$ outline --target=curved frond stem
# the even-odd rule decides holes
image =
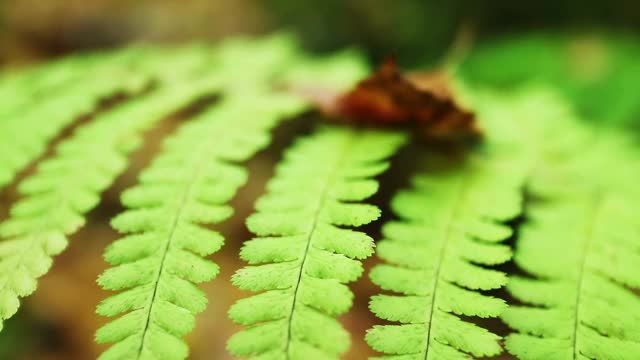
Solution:
[[[591,246],[594,236],[596,227],[599,225],[599,213],[601,206],[601,194],[594,194],[592,197],[593,206],[588,213],[587,218],[587,226],[585,230],[583,246],[579,250],[579,268],[577,276],[576,293],[574,305],[574,320],[572,337],[573,341],[572,345],[573,351],[573,359],[576,360],[580,359],[577,345],[579,333],[578,329],[580,324],[581,315],[580,311],[582,302],[581,298],[583,291],[583,286],[585,270],[587,266],[589,255],[591,251]]]
[[[318,203],[313,213],[313,218],[306,240],[306,245],[303,253],[301,257],[297,280],[293,288],[293,298],[292,303],[287,320],[287,339],[285,351],[285,355],[287,360],[291,359],[291,344],[293,340],[292,332],[293,318],[296,314],[296,307],[298,304],[299,289],[302,281],[302,277],[305,272],[309,250],[313,245],[313,236],[317,230],[317,226],[321,216],[322,210],[328,198],[329,192],[336,179],[337,171],[344,166],[343,162],[351,146],[351,139],[344,139],[343,143],[330,151],[336,151],[337,154],[340,154],[331,170],[327,175],[321,190],[320,189]]]
[[[429,351],[432,338],[431,333],[435,320],[433,316],[434,312],[439,308],[437,305],[437,293],[442,267],[442,262],[447,253],[447,247],[449,243],[455,227],[455,221],[459,212],[464,205],[464,194],[466,187],[466,181],[463,179],[460,183],[459,189],[456,194],[459,194],[453,202],[454,205],[447,222],[444,238],[440,247],[439,253],[435,267],[431,299],[430,300],[431,305],[427,313],[428,320],[426,324],[427,326],[427,342],[424,351],[424,360],[428,360]]]
[[[203,172],[203,168],[207,165],[206,151],[200,151],[196,153],[202,154],[198,160],[193,173],[190,177],[191,181],[187,183],[186,187],[180,196],[180,200],[176,208],[176,212],[172,220],[168,235],[166,239],[166,244],[163,245],[162,256],[159,262],[159,266],[152,284],[152,293],[146,306],[147,310],[145,317],[142,339],[138,349],[136,359],[140,359],[143,354],[143,350],[145,346],[150,322],[151,321],[159,285],[165,269],[165,263],[167,256],[176,236],[176,230],[184,212],[185,205],[192,196],[192,192],[194,185],[201,177]],[[209,141],[204,143],[211,144],[213,136],[209,136]]]

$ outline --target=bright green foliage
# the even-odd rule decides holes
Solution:
[[[57,95],[55,91],[66,90],[65,86],[71,86],[86,79],[90,74],[92,70],[97,70],[104,65],[108,64],[112,67],[117,64],[122,65],[133,60],[134,51],[130,47],[124,50],[107,53],[83,53],[66,57],[53,61],[10,72],[0,74],[0,117],[4,118],[19,111],[23,111],[31,106],[35,106],[41,101],[48,97]]]
[[[345,312],[351,307],[353,295],[345,284],[357,279],[363,271],[360,261],[373,253],[373,240],[366,234],[345,228],[364,225],[378,218],[380,211],[376,206],[360,203],[378,190],[378,183],[372,178],[389,167],[386,160],[404,141],[404,134],[333,127],[326,127],[295,143],[277,169],[277,175],[268,183],[268,192],[257,201],[256,212],[247,220],[248,228],[259,237],[245,243],[240,256],[252,265],[239,270],[233,277],[233,283],[242,289],[262,293],[238,301],[229,311],[231,319],[238,323],[251,326],[233,336],[228,343],[229,350],[236,355],[265,359],[334,359],[347,350],[350,343],[349,335],[334,317]]]
[[[376,326],[367,333],[366,341],[376,350],[387,354],[403,355],[402,359],[470,359],[469,354],[478,357],[491,356],[501,353],[498,336],[458,316],[498,317],[507,306],[502,299],[482,294],[478,291],[500,288],[506,284],[506,274],[486,267],[507,262],[511,257],[510,247],[499,243],[512,236],[512,229],[504,223],[518,216],[521,212],[524,175],[516,163],[500,161],[490,156],[475,157],[459,163],[449,158],[444,163],[433,160],[434,154],[429,153],[424,156],[430,159],[425,170],[412,179],[412,189],[399,192],[392,201],[392,209],[401,220],[387,222],[383,228],[384,239],[378,245],[378,256],[389,264],[374,266],[370,275],[372,281],[383,289],[401,295],[376,295],[371,299],[370,308],[379,318],[402,324]]]
[[[159,120],[183,108],[204,95],[222,91],[252,103],[242,112],[235,115],[247,117],[240,122],[229,113],[229,124],[244,124],[254,128],[236,129],[238,145],[217,139],[226,146],[227,152],[218,154],[220,161],[233,161],[248,156],[265,143],[267,130],[274,125],[274,114],[289,114],[279,105],[301,109],[302,101],[274,94],[274,88],[287,81],[298,81],[311,74],[335,80],[337,85],[352,83],[358,72],[344,73],[333,67],[314,66],[300,55],[294,40],[286,35],[276,35],[262,40],[233,39],[218,47],[191,45],[180,48],[135,47],[111,54],[97,54],[74,57],[0,79],[0,94],[17,88],[11,101],[0,101],[0,158],[0,187],[10,181],[16,173],[44,151],[48,142],[81,115],[89,112],[99,99],[124,89],[130,92],[138,91],[151,79],[153,84],[150,94],[129,99],[99,114],[60,142],[52,156],[41,163],[36,173],[18,185],[22,198],[11,210],[10,216],[0,227],[0,321],[11,317],[19,308],[19,298],[30,294],[36,289],[36,279],[48,271],[54,257],[67,246],[67,237],[84,224],[86,213],[98,204],[101,194],[126,167],[127,155],[140,145],[142,132],[157,124]],[[341,63],[347,65],[347,69],[364,69],[361,59],[351,55],[327,60],[327,65]],[[32,100],[38,102],[25,111],[11,104]],[[226,191],[232,196],[233,188],[221,188],[214,191]],[[103,341],[114,339],[107,329]],[[251,110],[265,115],[254,119]],[[266,105],[273,106],[273,114],[266,110]],[[218,138],[229,136],[220,130]],[[239,100],[233,100],[234,108],[238,108]],[[51,94],[40,101],[39,95]],[[198,137],[199,133],[191,132],[191,136]],[[115,315],[106,309],[104,314]]]
[[[65,61],[66,67],[59,66],[40,71],[35,84],[31,84],[32,78],[27,76],[20,84],[23,88],[16,84],[16,88],[12,90],[7,89],[7,93],[11,92],[0,111],[0,189],[13,180],[14,175],[45,151],[48,142],[67,126],[73,122],[81,115],[90,113],[100,100],[118,92],[135,93],[145,85],[148,78],[140,73],[133,73],[125,65],[128,56],[111,56],[98,62],[80,57]]]
[[[68,139],[60,143],[54,156],[40,164],[37,173],[20,184],[19,190],[23,198],[12,207],[10,218],[0,225],[0,235],[7,240],[0,243],[0,318],[4,320],[13,315],[19,307],[18,298],[31,294],[36,289],[36,279],[48,271],[51,265],[52,257],[60,253],[68,245],[66,236],[73,233],[85,223],[84,215],[99,203],[100,195],[125,168],[127,155],[140,144],[140,133],[164,117],[183,107],[211,89],[212,83],[192,84],[169,88],[152,95],[131,101],[97,118],[90,123],[81,127]]]
[[[640,159],[637,141],[633,139],[632,135],[615,128],[602,128],[585,124],[566,101],[550,88],[535,86],[530,86],[513,91],[508,94],[483,91],[470,92],[470,96],[488,138],[492,145],[488,148],[492,153],[507,156],[529,169],[528,188],[538,196],[551,196],[555,193],[563,194],[568,187],[578,188],[589,191],[595,187],[601,187],[605,189],[625,189],[625,191],[638,192],[637,180],[640,175]]]
[[[635,208],[639,199],[632,200],[620,195],[581,192],[532,203],[527,209],[527,221],[523,226],[517,243],[516,264],[533,277],[512,277],[507,288],[514,297],[532,306],[513,306],[501,318],[520,333],[508,336],[506,343],[507,349],[522,360],[545,359],[553,360],[586,359],[637,359],[640,354],[640,298],[627,288],[640,288],[640,246],[637,240],[640,233],[640,225]]]
[[[637,90],[637,85],[640,80],[640,64],[637,60],[640,53],[640,44],[636,34],[612,33],[582,33],[560,34],[556,31],[546,32],[538,31],[480,43],[467,57],[461,67],[461,75],[467,81],[476,85],[491,86],[512,90],[532,81],[543,82],[568,99],[576,108],[583,120],[606,125],[614,125],[637,123],[640,112],[640,94]]]
[[[138,93],[153,80],[158,86],[176,82],[194,76],[196,72],[203,73],[203,66],[207,65],[211,66],[212,49],[202,47],[193,46],[169,50],[138,47],[133,47],[109,54],[96,53],[69,57],[48,65],[43,65],[22,73],[13,75],[0,84],[0,189],[13,180],[16,174],[45,151],[50,140],[83,115],[88,115],[97,108],[100,101],[118,93],[132,95]]]
[[[103,288],[110,290],[126,290],[103,301],[96,311],[105,317],[128,313],[99,330],[96,337],[99,342],[117,342],[102,355],[100,359],[184,359],[188,353],[188,347],[180,338],[192,329],[194,322],[194,314],[203,311],[207,301],[203,293],[191,283],[212,280],[219,272],[216,264],[202,258],[218,250],[223,244],[222,235],[199,225],[219,222],[229,217],[233,210],[226,204],[247,178],[246,169],[236,164],[247,159],[269,142],[268,132],[280,119],[301,109],[302,103],[294,98],[257,93],[250,102],[244,97],[230,97],[182,127],[178,133],[168,140],[164,150],[140,176],[140,184],[123,193],[123,203],[130,209],[113,219],[113,226],[121,232],[130,234],[112,244],[105,253],[106,260],[114,266],[103,274],[98,281]]]
[[[476,51],[457,68],[468,83],[458,83],[484,131],[483,143],[462,153],[417,149],[412,159],[418,174],[412,177],[410,188],[397,194],[390,205],[397,219],[385,224],[378,250],[382,262],[369,275],[384,293],[371,298],[370,309],[387,324],[370,329],[365,340],[386,359],[447,360],[491,357],[504,348],[523,360],[640,360],[640,222],[636,213],[640,195],[640,153],[636,134],[626,134],[606,123],[627,124],[638,114],[638,46],[631,38],[594,37],[568,38],[540,34]],[[207,300],[196,284],[216,278],[218,266],[208,259],[225,241],[214,227],[233,213],[228,203],[248,176],[242,163],[270,142],[270,130],[285,118],[305,110],[306,102],[293,94],[332,98],[369,72],[357,53],[347,52],[327,58],[305,55],[290,36],[280,34],[260,40],[236,38],[216,47],[195,43],[180,48],[137,46],[114,52],[73,56],[19,72],[0,75],[0,191],[49,147],[55,151],[18,187],[21,198],[0,227],[0,324],[18,310],[21,298],[35,291],[37,279],[49,270],[53,257],[67,246],[67,237],[84,224],[86,213],[98,204],[100,195],[125,168],[128,155],[140,145],[144,131],[205,95],[218,95],[216,103],[183,124],[123,198],[126,209],[112,223],[124,235],[104,252],[111,266],[98,280],[102,288],[118,292],[100,303],[97,313],[114,319],[96,333],[97,342],[113,344],[101,359],[185,359],[190,351],[182,338],[193,329],[196,314],[205,309]],[[247,327],[229,340],[228,347],[233,354],[258,359],[336,359],[349,348],[349,335],[335,318],[352,307],[353,295],[346,284],[362,275],[362,260],[374,253],[373,239],[354,229],[379,217],[379,208],[363,202],[379,190],[375,176],[387,170],[389,157],[405,142],[405,134],[329,125],[298,141],[288,151],[247,225],[258,237],[244,243],[240,256],[250,264],[236,273],[231,280],[242,289],[260,293],[238,301],[228,313],[234,321]],[[516,265],[522,270],[510,279],[495,267],[511,259],[512,249],[503,242],[513,239]],[[504,340],[484,327],[499,316],[515,331]],[[506,285],[517,305],[510,308],[493,291]],[[122,92],[127,98],[108,108],[99,108],[100,101]],[[508,93],[470,87],[471,83],[511,89]],[[536,85],[514,88],[534,78],[555,88]],[[557,94],[569,97],[576,109]]]
[[[142,359],[153,358],[181,359],[187,356],[188,348],[181,338],[193,328],[195,314],[205,309],[206,297],[191,283],[212,280],[218,273],[217,267],[213,262],[200,258],[219,250],[224,239],[216,232],[202,228],[198,224],[215,224],[231,216],[231,209],[225,205],[246,179],[246,170],[237,163],[245,160],[267,144],[270,138],[268,132],[278,121],[303,109],[302,99],[255,90],[269,84],[261,84],[287,61],[283,55],[291,54],[291,41],[285,37],[275,37],[263,42],[233,41],[225,45],[225,50],[217,55],[218,66],[231,69],[224,74],[230,81],[224,88],[232,94],[188,125],[168,142],[165,150],[141,176],[139,185],[125,192],[123,201],[130,209],[116,218],[113,223],[119,231],[132,234],[114,243],[106,252],[106,259],[115,267],[106,271],[98,280],[105,289],[126,291],[105,300],[97,309],[105,317],[126,314],[99,330],[96,337],[98,342],[116,342],[114,346],[101,356],[105,359],[136,358]],[[331,89],[352,82],[363,70],[362,62],[351,54],[333,56],[317,63],[309,60],[295,62],[274,80],[289,83],[309,81],[310,77],[321,76]],[[256,63],[235,64],[241,59]],[[252,77],[248,68],[256,72]]]
[[[637,239],[640,232],[640,224],[633,212],[640,198],[637,188],[640,166],[637,145],[630,142],[626,135],[615,130],[595,129],[584,125],[564,102],[552,92],[538,88],[524,90],[516,95],[502,96],[503,108],[493,111],[493,119],[507,119],[506,113],[521,120],[519,125],[525,130],[512,145],[514,154],[520,152],[530,163],[531,170],[527,190],[531,199],[525,209],[525,219],[516,242],[515,258],[517,265],[532,277],[513,276],[507,287],[513,296],[529,306],[512,306],[502,315],[502,319],[518,332],[507,337],[506,346],[509,351],[524,360],[545,359],[555,360],[586,359],[636,359],[640,354],[639,330],[640,298],[628,289],[640,287],[639,277],[640,249]],[[495,109],[500,100],[495,98],[486,105]]]

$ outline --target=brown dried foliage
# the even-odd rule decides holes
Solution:
[[[400,73],[393,59],[389,59],[375,72],[369,77],[361,81],[352,89],[342,94],[336,94],[320,89],[298,87],[294,90],[314,102],[331,120],[358,125],[365,125],[381,127],[416,127],[421,135],[431,139],[446,140],[476,139],[482,135],[477,127],[474,114],[461,106],[456,100],[456,96],[450,85],[450,79],[446,71],[436,71],[410,74],[405,76]]]
[[[361,81],[356,87],[339,98],[337,104],[337,113],[348,122],[378,125],[417,125],[423,134],[429,137],[442,138],[459,138],[478,137],[480,133],[475,124],[475,118],[474,114],[462,108],[455,100],[446,73],[440,72],[419,73],[404,77],[399,71],[394,60],[390,59],[385,62],[372,76]]]

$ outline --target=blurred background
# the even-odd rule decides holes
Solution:
[[[332,50],[346,46],[358,46],[376,62],[390,53],[395,53],[404,65],[418,65],[438,57],[448,47],[460,25],[466,22],[472,24],[478,36],[482,37],[529,29],[549,28],[560,30],[603,29],[636,31],[640,29],[640,2],[633,0],[618,0],[600,1],[588,0],[522,1],[498,0],[489,1],[455,0],[328,0],[315,2],[288,0],[69,0],[44,1],[38,0],[1,0],[0,5],[0,62],[12,63],[59,55],[81,49],[115,47],[132,41],[181,42],[197,39],[215,40],[239,32],[257,34],[284,28],[293,30],[301,36],[308,48],[320,51]]]
[[[0,69],[19,66],[83,50],[119,47],[133,42],[180,43],[197,40],[214,42],[234,34],[262,34],[283,28],[295,32],[309,51],[326,52],[346,47],[358,47],[374,66],[393,53],[403,67],[422,67],[437,63],[451,46],[461,26],[470,27],[473,37],[472,49],[463,64],[461,74],[469,83],[505,87],[534,79],[552,84],[571,99],[585,119],[637,126],[640,115],[640,60],[640,44],[636,34],[640,29],[640,2],[633,0],[588,1],[583,0],[529,1],[498,0],[488,1],[458,0],[327,0],[314,2],[295,0],[54,0],[0,0]],[[181,122],[178,118],[163,122],[163,127],[148,135],[149,143],[134,156],[132,167],[106,195],[102,205],[90,214],[88,226],[72,237],[70,248],[58,258],[51,273],[42,279],[39,290],[27,300],[18,315],[6,323],[6,328],[0,335],[0,359],[93,359],[104,349],[93,342],[94,330],[106,321],[94,314],[95,305],[108,294],[96,287],[95,278],[106,266],[101,257],[104,247],[118,237],[108,225],[109,218],[121,211],[117,196],[122,189],[135,183],[135,176],[157,150],[163,136]],[[291,138],[284,134],[274,148],[250,162],[252,180],[233,201],[238,213],[221,229],[229,243],[215,258],[223,270],[217,280],[203,286],[210,300],[207,311],[199,316],[195,331],[187,337],[192,349],[192,359],[230,359],[224,348],[226,340],[238,328],[225,317],[228,308],[236,299],[247,295],[229,285],[229,276],[241,265],[237,253],[242,241],[250,237],[242,222],[252,210],[253,201],[262,191],[280,151]],[[347,359],[364,359],[371,352],[362,340],[365,330],[375,322],[366,308],[367,298],[375,291],[367,280],[355,285],[356,305],[351,313],[340,318],[353,333],[353,347]],[[16,198],[15,186],[0,194],[0,219],[6,215],[6,206]],[[496,331],[505,332],[497,323]]]

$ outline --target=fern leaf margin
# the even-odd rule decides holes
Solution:
[[[223,245],[222,235],[199,225],[218,223],[231,215],[232,209],[225,204],[246,180],[246,170],[235,163],[245,160],[268,143],[268,131],[282,118],[301,109],[303,103],[295,99],[265,94],[257,94],[251,102],[239,97],[226,99],[182,128],[176,135],[167,141],[165,150],[140,177],[140,184],[123,193],[123,202],[129,209],[115,218],[112,223],[116,229],[128,235],[112,244],[105,252],[105,259],[114,266],[103,273],[97,282],[106,290],[125,290],[103,301],[96,310],[99,314],[110,317],[125,314],[100,329],[95,336],[98,342],[116,342],[111,348],[101,355],[100,359],[154,359],[160,357],[174,359],[185,359],[189,350],[181,338],[193,328],[195,314],[204,310],[207,298],[192,284],[213,279],[218,274],[218,267],[212,261],[201,258],[215,252]]]
[[[294,359],[313,358],[334,359],[347,350],[350,343],[349,336],[334,317],[343,313],[351,307],[353,295],[345,284],[358,278],[364,269],[358,260],[372,255],[374,246],[373,240],[364,233],[344,228],[363,225],[376,219],[380,215],[379,208],[360,202],[377,192],[378,184],[372,177],[384,171],[388,165],[387,160],[405,140],[404,134],[331,127],[325,127],[306,138],[298,140],[288,152],[278,168],[276,176],[268,183],[268,192],[256,202],[257,212],[247,219],[248,228],[259,237],[244,243],[240,256],[251,265],[236,272],[232,279],[233,283],[242,289],[261,293],[238,301],[229,311],[230,318],[237,323],[251,326],[232,336],[228,343],[229,350],[236,355],[260,358],[281,358]]]
[[[505,310],[507,304],[501,299],[482,294],[480,291],[500,288],[506,284],[506,274],[486,267],[504,263],[510,259],[511,251],[508,246],[500,243],[511,236],[512,230],[505,222],[513,219],[521,214],[524,173],[521,164],[484,157],[475,157],[464,161],[454,169],[440,165],[435,154],[429,154],[426,169],[412,179],[412,188],[398,193],[392,200],[392,209],[401,220],[387,222],[383,227],[384,238],[378,245],[378,256],[388,264],[375,265],[370,274],[371,280],[382,289],[396,294],[383,294],[372,296],[370,310],[380,318],[401,324],[377,325],[367,332],[366,340],[375,350],[389,355],[380,358],[427,359],[469,359],[471,355],[478,357],[493,356],[501,352],[500,337],[458,316],[497,317]]]
[[[36,289],[36,280],[50,269],[53,258],[66,248],[68,235],[73,233],[85,223],[84,215],[98,204],[100,195],[126,167],[126,156],[140,145],[140,134],[161,119],[191,102],[208,91],[215,82],[207,84],[203,82],[200,86],[176,87],[130,102],[105,114],[79,129],[69,138],[59,144],[56,154],[39,165],[36,174],[25,179],[19,186],[19,191],[24,197],[11,207],[10,217],[0,225],[0,235],[4,239],[0,245],[0,319],[4,320],[14,315],[19,306],[19,298],[30,295]]]

